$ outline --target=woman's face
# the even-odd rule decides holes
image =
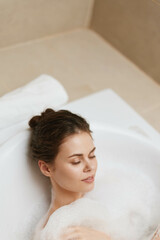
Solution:
[[[87,178],[92,175],[95,176],[97,168],[97,160],[95,154],[95,148],[94,143],[90,135],[86,132],[80,132],[67,137],[64,141],[60,146],[59,152],[56,158],[54,163],[54,167],[51,171],[50,179],[53,185],[56,184],[65,189],[72,192],[82,192],[84,193],[92,190],[94,186],[94,180],[91,184],[83,181],[82,180]]]

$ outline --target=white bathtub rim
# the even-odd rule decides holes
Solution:
[[[160,151],[160,144],[159,142],[159,146],[154,144],[150,138],[142,135],[138,133],[134,132],[127,128],[122,128],[112,125],[101,123],[95,122],[91,122],[90,125],[94,135],[94,131],[98,130],[99,131],[105,131],[106,134],[107,132],[111,133],[126,136],[136,139],[137,139],[137,141],[143,142],[145,144],[149,145],[159,151]]]

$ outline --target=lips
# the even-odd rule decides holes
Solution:
[[[94,178],[94,175],[91,176],[90,176],[87,178],[82,180],[82,181],[87,180]]]

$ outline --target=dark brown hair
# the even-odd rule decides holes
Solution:
[[[30,150],[32,158],[38,162],[38,160],[43,160],[47,163],[52,163],[57,155],[59,151],[59,148],[65,138],[73,134],[81,132],[86,132],[90,134],[90,136],[92,132],[90,129],[89,125],[85,119],[79,115],[73,113],[67,110],[63,110],[55,111],[49,108],[40,114],[42,115],[40,115],[32,117],[29,122],[29,126],[31,127],[32,133],[31,131]]]

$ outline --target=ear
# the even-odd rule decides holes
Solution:
[[[51,173],[51,168],[49,166],[49,164],[48,164],[42,160],[39,160],[38,163],[40,169],[42,173],[43,174],[48,177],[50,177]]]

